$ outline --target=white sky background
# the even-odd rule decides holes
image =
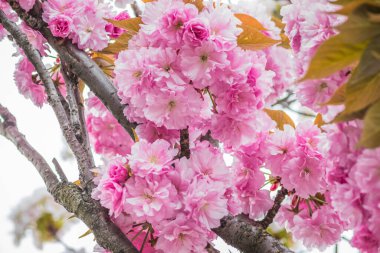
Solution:
[[[44,157],[51,164],[52,159],[56,157],[68,175],[69,179],[73,181],[77,179],[76,166],[69,162],[64,162],[61,157],[62,150],[64,150],[64,144],[60,129],[54,114],[52,110],[46,105],[41,109],[34,106],[30,100],[26,100],[23,96],[19,94],[13,80],[13,75],[15,64],[19,59],[10,56],[15,50],[9,41],[5,40],[0,43],[0,102],[10,110],[17,118],[19,128],[21,132],[25,134],[28,140]],[[33,244],[30,236],[17,247],[13,245],[13,238],[11,233],[13,226],[8,218],[11,211],[23,198],[29,196],[36,189],[44,186],[42,179],[29,161],[19,154],[14,145],[0,135],[0,253],[60,253],[64,251],[60,245],[46,244],[43,251],[36,249]],[[77,238],[87,230],[84,225],[77,225],[68,232],[64,239],[71,246],[78,249],[82,247],[86,247],[86,252],[90,252],[93,246],[92,235],[79,239]],[[346,241],[340,243],[339,252],[346,253],[353,253],[358,251],[352,249]],[[324,253],[334,253],[334,247],[331,247]],[[220,250],[224,248],[223,252],[228,252],[225,247],[218,244]]]

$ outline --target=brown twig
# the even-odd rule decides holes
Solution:
[[[286,197],[288,193],[287,189],[283,188],[281,188],[277,193],[276,198],[275,196],[274,204],[270,210],[267,213],[263,220],[259,221],[258,224],[262,226],[265,229],[272,223],[281,206],[281,204]]]

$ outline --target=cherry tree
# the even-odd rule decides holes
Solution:
[[[212,242],[218,237],[242,252],[293,252],[267,231],[270,224],[276,222],[291,232],[294,239],[308,248],[324,249],[339,242],[343,231],[353,230],[354,234],[351,244],[362,252],[373,253],[380,251],[379,219],[380,187],[380,114],[379,70],[380,2],[376,0],[359,1],[349,0],[296,0],[280,5],[278,10],[271,13],[261,1],[242,0],[235,3],[195,0],[160,0],[137,3],[128,1],[74,0],[0,0],[0,38],[13,41],[19,58],[14,77],[19,92],[37,106],[51,106],[61,127],[62,133],[78,165],[79,181],[70,182],[56,159],[52,168],[18,129],[16,119],[8,109],[0,104],[0,134],[14,143],[20,152],[33,163],[55,201],[86,224],[95,237],[97,252],[217,252]],[[285,111],[294,111],[303,115],[303,120],[296,124]],[[93,151],[102,158],[103,164],[95,164]],[[226,164],[225,155],[234,161]]]

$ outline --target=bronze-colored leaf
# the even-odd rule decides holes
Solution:
[[[241,27],[244,31],[238,36],[237,41],[238,45],[242,48],[248,50],[262,50],[269,47],[274,45],[280,42],[279,40],[276,40],[269,37],[265,35],[259,30],[256,28],[243,24]]]
[[[327,123],[325,122],[324,121],[322,115],[319,113],[318,113],[314,121],[314,125],[316,125],[320,128]]]
[[[266,31],[267,29],[255,18],[249,15],[241,13],[237,13],[236,15],[235,13],[235,17],[237,17],[242,23],[244,25],[250,26],[250,27],[258,29],[260,31]]]
[[[357,68],[353,72],[351,77],[347,84],[345,98],[345,110],[347,114],[352,112],[359,111],[369,106],[375,102],[380,98],[380,56],[379,58],[380,50],[380,35],[374,39],[370,43],[364,53]]]
[[[295,128],[295,124],[294,122],[289,115],[287,115],[284,111],[280,110],[264,109],[264,110],[268,115],[271,119],[277,123],[277,128],[280,128],[278,129],[282,130],[284,129],[284,125],[287,124]]]
[[[359,60],[362,54],[366,47],[368,42],[364,42],[356,44],[350,43],[345,43],[345,37],[350,35],[344,34],[339,34],[329,39],[322,44],[318,49],[310,64],[309,68],[305,76],[301,81],[312,79],[317,79],[329,76],[353,64]]]
[[[133,36],[134,35],[138,32],[142,23],[142,21],[141,17],[134,17],[136,18],[131,18],[123,20],[105,19],[107,21],[117,27],[126,30],[126,34],[127,33]]]
[[[327,105],[340,105],[345,103],[345,96],[346,98],[345,92],[347,85],[348,84],[344,84],[337,89],[334,94],[327,103],[324,104]]]

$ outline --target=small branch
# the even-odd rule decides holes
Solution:
[[[55,167],[56,171],[60,178],[62,182],[68,182],[68,180],[62,168],[56,158],[52,158],[54,159],[52,161]]]
[[[207,141],[212,145],[215,147],[219,147],[219,141],[215,139],[211,136],[211,132],[210,130],[205,134],[207,135],[202,135],[200,138],[201,143],[203,141]]]
[[[185,157],[189,159],[190,157],[190,152],[189,135],[189,131],[187,127],[186,129],[184,129],[180,130],[180,151],[179,158]]]
[[[62,62],[61,72],[66,85],[67,97],[68,102],[69,106],[70,116],[70,120],[76,137],[81,144],[83,142],[82,135],[82,130],[81,123],[79,117],[79,111],[76,99],[75,100],[74,87],[74,83],[78,82],[74,79],[78,79],[73,76],[69,77],[69,75],[66,68],[64,63]]]
[[[275,196],[274,204],[270,210],[267,213],[264,219],[258,222],[265,230],[273,221],[281,206],[281,204],[286,197],[288,193],[287,189],[283,188],[281,188],[277,193],[276,198]]]
[[[17,148],[35,167],[41,176],[49,192],[51,192],[55,186],[60,182],[46,161],[28,142],[23,134],[18,131],[16,119],[8,110],[0,104],[0,116],[2,121],[0,119],[0,135],[2,135],[13,143]]]

